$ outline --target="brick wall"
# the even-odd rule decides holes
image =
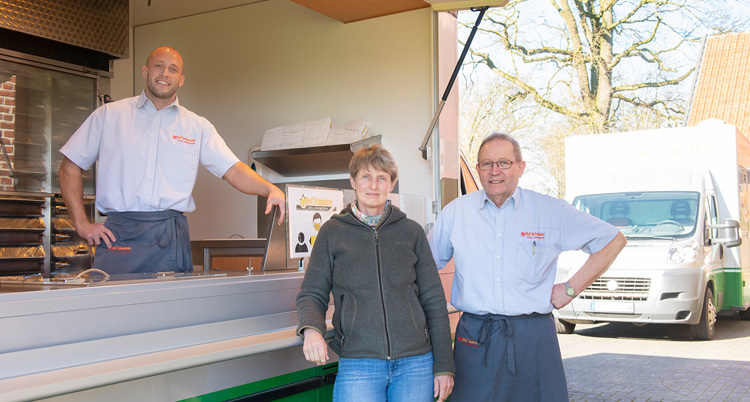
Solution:
[[[14,129],[15,97],[15,93],[16,77],[12,75],[11,79],[0,84],[0,137],[10,160],[13,164],[14,148],[14,143],[15,133]],[[14,191],[13,179],[10,176],[10,170],[4,155],[0,149],[0,191]]]
[[[750,136],[750,66],[747,61],[750,56],[750,32],[732,33],[708,37],[703,51],[703,56],[695,86],[687,126],[694,126],[707,118],[717,118],[728,124],[733,124],[746,136]]]

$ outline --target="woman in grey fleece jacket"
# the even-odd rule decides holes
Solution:
[[[383,401],[445,400],[452,390],[454,369],[447,304],[442,285],[423,228],[386,200],[397,179],[397,168],[390,153],[378,144],[357,152],[350,163],[351,184],[355,191],[356,200],[322,226],[316,239],[297,301],[299,323],[298,332],[304,339],[303,351],[307,360],[324,365],[329,358],[323,335],[326,331],[325,317],[329,302],[329,294],[333,294],[335,310],[333,316],[335,336],[330,342],[331,349],[339,355],[339,371],[334,388],[334,400]]]

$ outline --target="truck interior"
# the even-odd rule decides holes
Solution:
[[[622,193],[601,194],[577,197],[572,204],[580,210],[587,212],[619,228],[624,235],[635,237],[687,237],[694,233],[698,216],[699,198],[699,193],[695,192],[673,191]]]

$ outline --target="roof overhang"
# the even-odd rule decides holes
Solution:
[[[509,0],[290,0],[298,4],[344,23],[359,21],[430,7],[436,11],[456,11],[485,6],[498,7],[505,6]],[[256,3],[261,3],[268,0],[131,0],[132,15],[131,24],[137,26],[224,9]]]
[[[500,7],[506,5],[509,0],[380,0],[290,0],[296,3],[344,23],[348,23],[431,7],[434,11],[456,11],[485,6]]]

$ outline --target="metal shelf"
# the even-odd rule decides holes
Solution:
[[[352,155],[360,148],[381,142],[381,134],[349,144],[330,145],[324,146],[252,152],[252,158],[257,162],[273,170],[283,176],[287,177],[324,175],[348,173],[348,168]]]

